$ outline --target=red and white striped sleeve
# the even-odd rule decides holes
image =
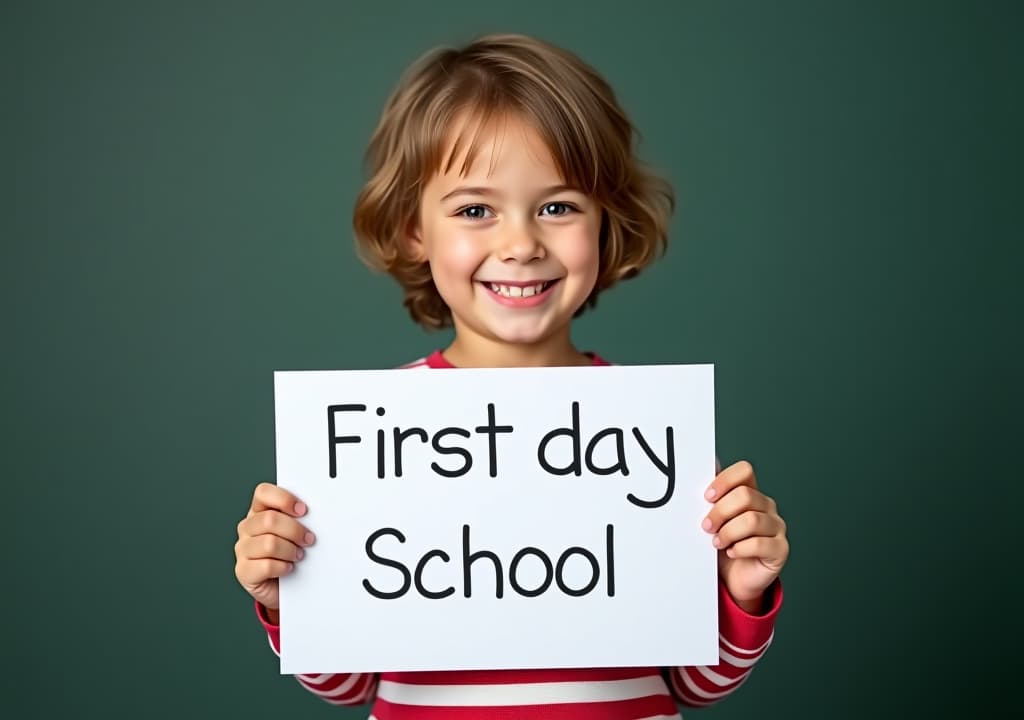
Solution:
[[[770,646],[774,633],[775,620],[782,603],[782,583],[777,580],[766,592],[765,599],[766,612],[758,615],[748,613],[737,605],[721,582],[719,584],[719,664],[709,666],[691,666],[670,668],[667,674],[672,694],[681,705],[687,707],[700,707],[713,704],[730,695],[746,681],[758,661]]]
[[[375,673],[333,673],[331,674],[299,674],[294,676],[301,686],[326,702],[333,705],[352,706],[367,704],[375,699],[379,678]],[[270,622],[262,605],[256,602],[257,615],[267,634],[269,644],[274,653],[280,657],[280,627]]]

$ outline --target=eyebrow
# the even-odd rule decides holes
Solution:
[[[441,198],[442,202],[459,195],[473,195],[494,196],[499,197],[503,194],[496,189],[484,186],[462,186],[456,188]],[[579,192],[578,188],[568,185],[563,184],[545,188],[539,193],[542,195],[549,195],[565,191]]]

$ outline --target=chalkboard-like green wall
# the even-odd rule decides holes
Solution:
[[[717,366],[719,452],[726,462],[749,458],[789,522],[793,549],[774,647],[745,687],[705,717],[935,717],[950,710],[969,715],[1004,691],[1018,651],[1020,512],[1019,418],[1021,230],[1020,4],[988,2],[507,2],[236,2],[11,2],[0,10],[3,92],[2,337],[3,687],[5,717],[300,718],[366,716],[325,706],[282,676],[233,573],[234,532],[255,484],[273,476],[273,369],[390,367],[444,345],[448,336],[425,334],[408,321],[392,281],[366,272],[354,258],[348,219],[361,178],[360,157],[385,96],[406,64],[428,47],[495,30],[534,33],[580,53],[608,77],[644,135],[643,155],[669,175],[681,198],[668,257],[645,277],[614,290],[579,325],[576,340],[618,362],[714,362]]]

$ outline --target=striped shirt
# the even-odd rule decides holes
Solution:
[[[627,720],[680,718],[679,708],[708,706],[728,696],[742,685],[772,642],[775,619],[782,603],[782,584],[777,580],[766,593],[763,613],[755,615],[742,610],[719,582],[719,663],[711,666],[606,668],[580,669],[314,674],[295,675],[300,686],[330,704],[348,706],[371,705],[370,720],[512,720]],[[263,607],[256,603],[257,614],[274,652],[280,655],[280,628],[270,622]],[[403,367],[424,369],[453,368],[438,350],[430,355]],[[595,365],[610,364],[596,355],[592,355]]]

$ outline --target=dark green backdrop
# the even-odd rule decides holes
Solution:
[[[716,362],[720,452],[726,463],[748,457],[789,521],[793,548],[775,645],[745,687],[706,717],[932,717],[953,710],[970,714],[1004,690],[1019,652],[1020,479],[1017,459],[1020,325],[1020,4],[962,3],[326,2],[5,3],[0,15],[3,74],[3,313],[4,713],[5,717],[361,717],[323,705],[277,671],[276,661],[233,575],[233,534],[255,484],[274,474],[272,371],[276,369],[390,367],[445,343],[408,322],[392,282],[364,271],[354,258],[348,225],[364,144],[399,71],[424,49],[494,30],[532,32],[575,50],[607,74],[644,136],[643,155],[666,171],[681,196],[669,255],[655,271],[614,291],[579,325],[578,342],[619,362]]]

